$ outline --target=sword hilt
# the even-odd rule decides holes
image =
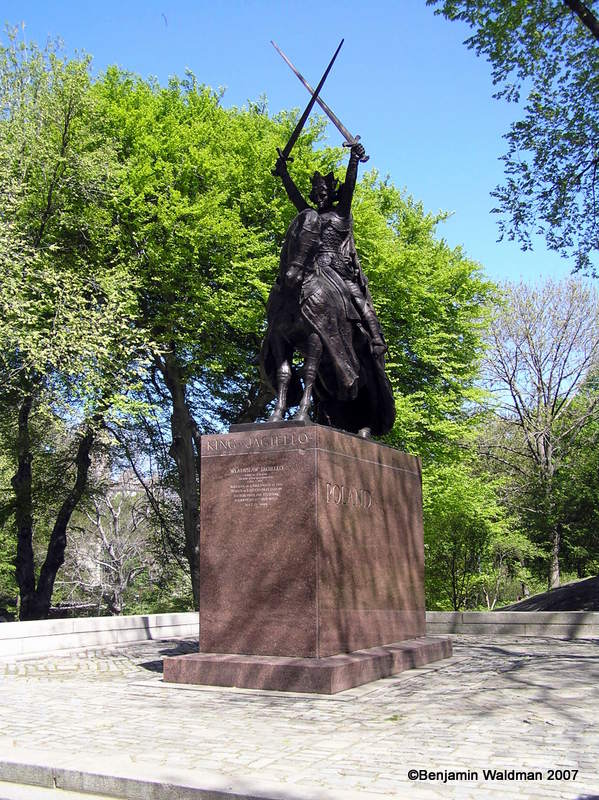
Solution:
[[[345,141],[343,144],[343,147],[351,148],[354,145],[359,142],[361,137],[358,135],[352,139],[354,140]],[[369,156],[365,154],[361,159],[360,157],[360,163],[365,163],[369,160]]]
[[[289,155],[285,156],[284,152],[278,147],[276,149],[279,156],[279,158],[283,159],[284,162],[293,162],[294,158],[293,157]],[[276,177],[279,174],[273,169],[272,171],[271,169],[271,174]]]

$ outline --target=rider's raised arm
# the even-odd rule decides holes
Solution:
[[[358,163],[365,154],[365,149],[361,143],[357,142],[352,145],[349,162],[344,183],[342,187],[337,208],[342,214],[349,216],[351,209],[352,200],[357,178]]]
[[[293,181],[288,172],[285,159],[279,156],[272,174],[280,176],[285,189],[289,198],[299,212],[300,212],[310,207]]]

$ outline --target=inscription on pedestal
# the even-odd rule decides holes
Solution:
[[[314,436],[306,432],[286,432],[261,435],[249,435],[242,438],[226,438],[222,436],[217,438],[202,437],[202,454],[206,456],[215,455],[230,455],[235,453],[273,450],[305,446],[314,442]]]
[[[261,507],[267,507],[273,502],[280,498],[283,487],[281,472],[286,468],[280,466],[271,466],[236,468],[230,470],[231,477],[230,490],[233,503]]]
[[[342,505],[367,510],[371,508],[373,500],[371,492],[367,489],[327,482],[326,485],[326,502],[338,505]]]

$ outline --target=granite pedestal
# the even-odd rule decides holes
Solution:
[[[300,691],[333,692],[451,655],[451,640],[425,637],[424,577],[420,465],[418,459],[386,446],[320,425],[281,424],[244,426],[227,434],[202,437],[201,535],[200,540],[200,654],[164,659],[165,681]]]

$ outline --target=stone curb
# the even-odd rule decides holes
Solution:
[[[489,635],[538,636],[553,638],[575,639],[582,638],[599,638],[599,612],[578,611],[562,612],[527,612],[507,611],[477,612],[447,612],[427,611],[426,615],[427,633],[432,634],[450,633],[461,634]]]
[[[62,789],[42,787],[23,784],[9,783],[0,781],[0,800],[110,800],[107,795],[101,795],[68,791]]]
[[[131,760],[79,759],[74,765],[72,757],[64,753],[51,753],[47,751],[20,751],[16,748],[10,756],[0,755],[0,781],[10,784],[34,786],[128,800],[380,800],[380,794],[348,791],[332,791],[317,787],[288,786],[249,779],[230,778],[222,774],[204,769],[191,771],[173,768],[155,768],[147,763],[133,764]]]

